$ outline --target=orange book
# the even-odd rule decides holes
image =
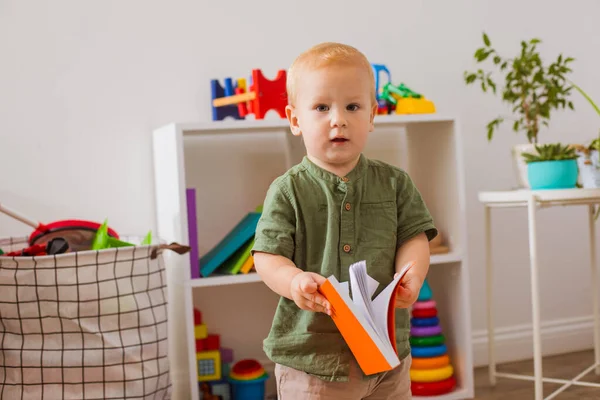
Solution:
[[[397,354],[395,335],[395,309],[396,289],[406,272],[415,264],[411,262],[404,266],[394,280],[388,285],[372,300],[373,295],[380,284],[368,275],[365,260],[350,265],[349,270],[350,280],[349,284],[352,292],[352,298],[350,298],[348,282],[340,283],[334,276],[330,276],[319,289],[320,293],[330,302],[332,309],[332,318],[364,373],[369,375],[390,370],[401,364]]]

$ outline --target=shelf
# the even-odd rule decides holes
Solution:
[[[261,280],[260,276],[256,273],[249,273],[247,274],[228,275],[220,276],[212,276],[204,278],[199,278],[190,280],[187,284],[190,287],[207,287],[227,285],[240,284],[247,283],[260,282]]]
[[[279,118],[270,118],[272,119],[254,120],[234,120],[214,121],[202,123],[187,123],[175,124],[177,129],[180,129],[184,136],[214,134],[221,134],[225,131],[259,131],[263,132],[271,129],[280,130],[290,127],[287,119]],[[435,122],[451,122],[455,119],[449,116],[437,114],[409,114],[405,115],[377,115],[374,120],[375,126],[396,125]]]
[[[197,197],[197,210],[215,209],[221,203],[213,194],[225,179],[242,182],[250,176],[254,180],[249,193],[244,192],[246,202],[232,202],[227,211],[241,214],[263,201],[265,192],[274,177],[302,160],[305,154],[302,138],[290,135],[288,120],[270,113],[265,120],[232,120],[185,123],[174,122],[153,131],[154,186],[157,214],[157,234],[166,241],[184,243],[189,241],[187,222],[186,187],[201,187],[206,195]],[[425,400],[456,400],[473,398],[473,372],[467,251],[463,164],[460,128],[457,117],[435,113],[406,115],[377,115],[374,121],[376,132],[382,133],[368,150],[371,157],[406,169],[420,188],[440,228],[451,241],[453,252],[431,255],[430,283],[439,300],[440,312],[446,315],[448,349],[455,358],[455,367],[459,385],[454,392],[440,396],[415,398]],[[177,268],[167,268],[168,280],[178,286],[169,291],[169,305],[175,316],[170,327],[170,337],[186,338],[175,343],[178,354],[186,354],[187,363],[179,362],[173,364],[173,386],[186,398],[199,398],[193,319],[194,307],[202,309],[212,330],[219,331],[239,357],[265,357],[258,349],[254,355],[252,348],[259,349],[272,320],[276,300],[257,273],[215,276],[190,280],[190,257],[173,258]],[[198,238],[200,243],[208,240],[211,227],[221,223],[222,216],[217,213],[203,213],[200,224],[207,236]],[[238,196],[245,186],[233,184],[231,189],[218,194],[228,198]],[[246,301],[248,296],[252,297],[252,314],[238,307],[239,301]],[[227,224],[234,224],[235,216],[227,215]],[[276,154],[277,160],[270,162],[270,154]],[[238,331],[243,322],[245,328],[243,332]],[[216,164],[220,174],[214,174]],[[234,163],[229,157],[237,157]]]
[[[413,395],[413,399],[418,400],[455,400],[469,398],[469,392],[465,389],[460,389],[459,389],[449,393],[441,395],[433,396],[417,396]]]
[[[249,273],[247,274],[228,275],[218,276],[212,276],[204,278],[193,279],[187,283],[187,287],[208,287],[241,284],[258,282],[262,281],[257,273]],[[459,252],[450,252],[445,254],[432,255],[430,264],[433,265],[445,264],[449,263],[460,262],[462,258]]]

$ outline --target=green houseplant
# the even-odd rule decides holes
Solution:
[[[549,64],[544,63],[538,49],[541,40],[536,38],[521,42],[520,52],[511,58],[502,57],[492,46],[489,36],[483,32],[483,46],[475,50],[474,57],[477,63],[491,62],[504,81],[501,91],[493,74],[480,68],[475,71],[464,71],[464,80],[467,85],[479,84],[484,93],[500,94],[503,103],[510,107],[510,115],[500,115],[487,123],[487,137],[490,142],[503,121],[512,120],[512,130],[518,133],[525,133],[527,141],[524,145],[518,145],[513,148],[513,156],[520,187],[528,187],[527,176],[527,167],[521,154],[526,151],[535,151],[535,145],[539,143],[539,134],[542,127],[548,127],[553,111],[567,108],[574,110],[573,104],[569,99],[573,88],[566,76],[572,72],[570,65],[575,58],[559,56]]]
[[[583,188],[600,188],[600,162],[599,158],[600,152],[600,129],[598,136],[587,146],[578,146],[577,150],[579,155],[578,164]],[[600,108],[582,88],[573,83],[573,87],[588,101],[599,116],[600,116]]]
[[[527,165],[528,181],[530,185],[531,189],[562,189],[575,188],[577,184],[578,174],[578,167],[577,163],[578,155],[575,148],[569,145],[563,145],[559,143],[535,145],[535,153],[524,152],[522,155]]]

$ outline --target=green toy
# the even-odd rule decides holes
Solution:
[[[383,87],[383,92],[381,98],[392,104],[397,104],[397,100],[395,95],[401,98],[422,98],[422,95],[412,90],[402,83],[396,87],[390,83],[386,83]]]
[[[134,244],[120,240],[108,235],[108,227],[107,220],[105,220],[98,229],[94,237],[92,244],[92,250],[98,250],[123,247],[134,246]],[[151,244],[152,240],[152,235],[150,230],[140,244],[141,245],[147,245]]]

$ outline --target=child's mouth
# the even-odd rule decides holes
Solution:
[[[332,142],[337,143],[343,143],[347,141],[348,141],[348,139],[340,137],[339,138],[335,138],[331,140]]]

